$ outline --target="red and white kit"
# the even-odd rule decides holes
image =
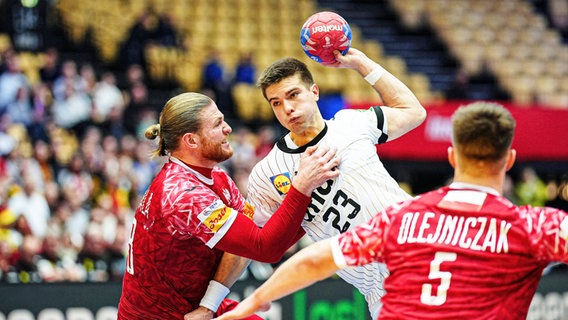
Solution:
[[[339,267],[362,265],[373,261],[386,262],[389,267],[390,275],[385,282],[386,295],[382,299],[381,319],[524,319],[544,268],[551,262],[568,262],[568,214],[558,209],[550,208],[517,207],[492,189],[461,183],[453,184],[392,207],[382,212],[368,222],[332,240],[332,249],[335,262]]]
[[[222,169],[191,168],[172,156],[158,174],[143,197],[136,212],[131,230],[126,270],[123,282],[123,292],[119,305],[118,319],[182,319],[185,314],[197,308],[216,270],[224,251],[260,260],[269,259],[271,255],[281,255],[289,246],[288,240],[295,235],[303,213],[297,210],[297,223],[290,220],[295,207],[303,208],[310,201],[308,197],[293,189],[296,195],[280,208],[288,213],[275,220],[274,227],[264,230],[262,235],[252,220],[255,212],[239,192],[235,183]],[[220,305],[220,313],[225,308],[233,308],[232,304],[226,301]],[[234,224],[240,227],[231,228]]]

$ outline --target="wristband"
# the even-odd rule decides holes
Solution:
[[[226,287],[222,284],[216,281],[212,280],[209,283],[207,290],[205,294],[201,300],[200,305],[214,312],[216,312],[218,308],[221,303],[225,298],[230,291],[230,289]]]
[[[378,66],[378,67],[374,69],[366,76],[364,78],[370,85],[374,85],[380,78],[383,74],[385,70],[382,67]]]

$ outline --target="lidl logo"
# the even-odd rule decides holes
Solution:
[[[282,173],[274,176],[270,178],[274,186],[281,196],[282,195],[286,195],[289,190],[291,186],[291,182],[290,175],[287,171],[286,173]]]

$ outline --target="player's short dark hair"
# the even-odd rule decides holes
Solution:
[[[303,82],[309,87],[314,84],[313,77],[306,64],[295,58],[288,57],[276,61],[266,68],[259,77],[256,84],[262,91],[262,93],[266,99],[266,88],[274,84],[279,82],[283,79],[299,74]]]
[[[496,161],[502,159],[510,148],[512,144],[516,123],[510,112],[500,104],[489,102],[475,102],[458,108],[452,116],[453,140],[454,147],[464,156],[473,159],[491,161]]]
[[[145,134],[146,138],[151,139],[160,138],[157,149],[153,153],[154,156],[166,156],[168,151],[172,151],[177,149],[179,144],[179,138],[189,132],[194,133],[199,131],[202,125],[202,120],[200,116],[201,111],[206,107],[212,104],[213,100],[204,94],[191,92],[187,92],[175,96],[168,100],[160,114],[159,124],[155,124],[147,128]]]

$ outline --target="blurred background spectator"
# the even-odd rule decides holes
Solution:
[[[179,45],[173,20],[167,14],[161,15],[156,14],[155,8],[147,7],[140,15],[137,21],[130,30],[122,48],[124,63],[128,66],[133,64],[142,66],[146,66],[145,51],[148,46],[157,45],[171,47]]]
[[[236,83],[244,83],[253,85],[256,83],[257,73],[256,67],[254,63],[253,54],[252,52],[243,52],[240,56],[237,64],[233,81]]]
[[[6,109],[12,104],[17,102],[22,89],[26,89],[29,85],[29,82],[26,76],[22,71],[19,56],[9,51],[10,52],[3,55],[3,64],[5,65],[5,69],[0,74],[0,115],[6,114]]]
[[[125,257],[132,216],[150,181],[165,160],[148,157],[155,144],[141,135],[148,125],[158,122],[159,112],[168,98],[180,91],[203,91],[215,100],[234,130],[230,138],[236,153],[224,164],[245,196],[250,168],[270,151],[285,129],[273,121],[273,113],[255,85],[257,73],[274,60],[287,56],[303,57],[309,63],[320,89],[322,114],[329,119],[342,108],[365,107],[376,93],[356,75],[310,62],[298,45],[297,30],[306,17],[323,7],[339,9],[353,28],[353,46],[362,49],[407,83],[426,107],[433,108],[453,100],[474,99],[497,100],[514,107],[561,111],[568,109],[568,58],[567,37],[568,6],[565,0],[455,1],[356,0],[346,1],[333,0],[282,2],[280,10],[267,9],[262,1],[251,0],[248,9],[226,8],[213,1],[190,7],[177,1],[38,1],[47,6],[36,14],[46,14],[44,30],[38,33],[36,50],[24,50],[13,42],[13,18],[6,10],[20,1],[0,1],[0,197],[0,281],[14,283],[73,281],[120,281],[125,267]],[[519,162],[509,173],[504,194],[515,203],[568,208],[568,170],[565,159]],[[443,164],[422,159],[397,159],[384,162],[407,190],[434,188],[449,176]],[[266,278],[273,270],[269,265],[253,263],[244,277]],[[568,137],[557,136],[559,149]],[[303,247],[302,243],[290,249],[289,255]],[[496,17],[504,11],[509,18]]]
[[[515,187],[515,193],[520,205],[524,205],[529,204],[535,206],[543,206],[547,203],[549,195],[548,196],[547,187],[543,180],[538,176],[534,168],[528,166],[523,168],[520,175],[520,179],[517,183]]]

